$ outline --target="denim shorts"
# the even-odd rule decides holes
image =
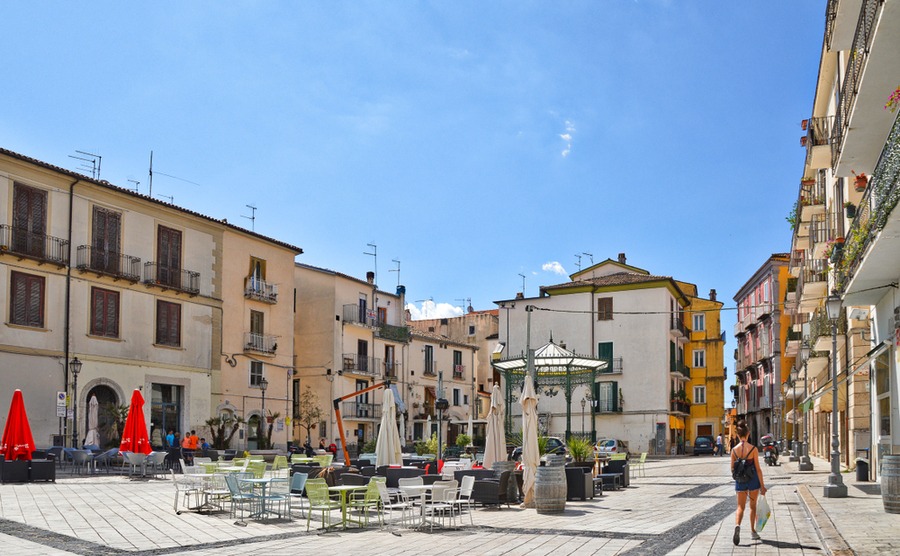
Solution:
[[[735,482],[735,492],[746,491],[750,491],[759,490],[761,486],[759,479],[754,471],[751,481],[745,483],[741,483]]]

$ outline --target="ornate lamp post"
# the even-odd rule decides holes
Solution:
[[[78,407],[77,398],[78,393],[77,386],[77,377],[81,370],[83,363],[76,357],[68,363],[73,376],[73,417],[72,448],[78,448],[78,418],[77,411]]]
[[[261,391],[261,414],[259,422],[258,433],[257,431],[258,438],[262,439],[263,444],[267,447],[265,437],[266,425],[267,421],[265,411],[265,394],[269,383],[265,377],[261,377],[259,381],[259,387]],[[260,443],[258,439],[258,444]]]
[[[843,483],[840,471],[840,450],[838,417],[839,411],[838,401],[837,368],[837,324],[841,311],[841,299],[838,293],[833,290],[826,300],[827,317],[831,320],[832,328],[832,414],[831,418],[832,424],[832,436],[831,471],[828,477],[828,482],[824,487],[824,496],[838,498],[847,497],[847,487]]]
[[[585,434],[585,409],[587,401],[585,398],[582,398],[580,402],[582,410],[582,438]]]
[[[800,458],[798,468],[801,471],[810,471],[814,469],[808,455],[808,423],[807,412],[803,410],[803,440],[800,449]],[[810,356],[811,350],[809,343],[808,338],[804,338],[801,347],[801,357],[803,361],[804,375],[804,381],[803,398],[805,404],[808,393],[808,360]]]

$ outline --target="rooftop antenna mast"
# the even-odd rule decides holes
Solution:
[[[140,181],[132,179],[128,179],[127,181],[131,183],[135,184],[135,192],[138,193],[139,193],[139,189]]]
[[[149,172],[149,189],[148,196],[152,197],[153,174],[153,153],[152,149],[150,153]]]
[[[401,261],[397,259],[392,259],[392,262],[396,263],[397,267],[396,269],[390,269],[389,272],[396,272],[397,274],[397,284],[398,288],[401,284],[400,279],[400,265]]]
[[[525,296],[526,284],[526,276],[521,273],[517,274],[522,278],[522,282],[523,286],[522,287],[522,291],[523,297],[527,297]]]
[[[591,264],[592,267],[594,263],[593,259],[593,255],[589,253],[583,252],[582,255],[584,255],[590,258]]]
[[[463,308],[464,314],[469,313],[467,312],[472,312],[473,309],[471,305],[471,298],[469,297],[467,298],[460,298],[453,300],[463,303]]]
[[[581,266],[581,261],[582,255],[578,254],[575,254],[576,260],[577,258],[576,266],[579,270],[580,272]]]
[[[367,243],[367,246],[371,247],[373,251],[372,253],[364,252],[365,255],[369,255],[374,257],[374,282],[377,286],[377,245],[371,243]]]
[[[158,197],[169,200],[170,204],[174,204],[174,196],[170,196],[162,194],[157,194]]]
[[[152,197],[153,171],[153,151],[151,150],[150,154],[149,177],[149,189],[148,196]],[[172,175],[167,174],[157,171],[159,175],[170,178],[185,182],[197,186],[201,184],[185,179]]]
[[[255,231],[255,213],[257,209],[258,208],[253,205],[249,205],[249,204],[244,206],[251,209],[252,213],[252,216],[240,215],[244,218],[251,220],[251,231]]]
[[[77,150],[74,152],[86,156],[84,157],[72,155],[67,155],[71,158],[83,161],[91,164],[90,168],[84,165],[79,168],[86,170],[90,169],[92,179],[99,179],[102,159],[100,155],[95,154],[84,151]],[[91,158],[84,158],[89,157]]]

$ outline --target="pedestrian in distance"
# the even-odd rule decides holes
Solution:
[[[715,453],[714,455],[718,456],[722,456],[724,452],[724,448],[723,439],[721,434],[719,434],[716,439]]]
[[[756,525],[757,501],[759,495],[767,493],[756,447],[749,440],[749,428],[745,421],[741,421],[736,424],[735,429],[740,441],[731,451],[731,467],[734,480],[737,499],[736,522],[733,537],[734,546],[740,543],[740,530],[746,504],[749,497],[750,511],[751,539],[759,541],[760,537],[755,529]]]
[[[177,445],[175,441],[175,435],[174,430],[170,429],[168,432],[166,436],[166,447],[177,447]]]

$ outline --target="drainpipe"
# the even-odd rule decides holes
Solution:
[[[70,354],[70,311],[71,289],[71,269],[73,222],[74,187],[81,180],[76,180],[69,185],[69,202],[67,236],[69,255],[66,271],[65,294],[64,323],[64,382],[63,386],[65,392],[68,392],[69,366]],[[67,416],[60,419],[59,428],[59,434],[63,434],[65,439],[68,435],[68,420]]]

